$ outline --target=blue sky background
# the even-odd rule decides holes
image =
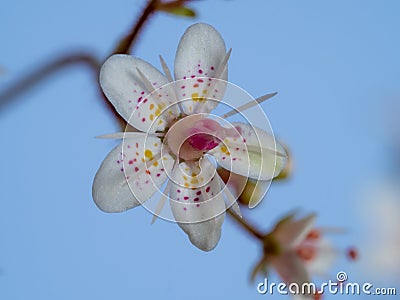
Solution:
[[[315,211],[319,215],[318,226],[347,228],[347,233],[331,237],[340,254],[349,245],[360,246],[361,258],[356,264],[340,259],[331,269],[332,279],[339,270],[346,270],[352,280],[372,281],[381,287],[399,283],[398,279],[389,274],[375,274],[368,266],[368,259],[362,256],[363,248],[375,243],[366,228],[368,223],[380,224],[382,216],[362,217],[359,196],[368,193],[368,188],[386,177],[386,171],[391,165],[389,145],[392,139],[385,119],[400,99],[400,17],[400,2],[395,0],[379,1],[352,0],[324,1],[197,1],[191,5],[199,13],[196,20],[176,18],[159,14],[147,25],[133,53],[159,67],[158,55],[162,54],[171,68],[178,42],[186,27],[197,21],[210,23],[222,34],[228,47],[233,48],[229,66],[229,79],[256,97],[277,90],[279,95],[263,105],[277,137],[289,145],[294,157],[294,172],[290,180],[273,184],[267,197],[257,209],[244,213],[266,230],[283,215],[297,207],[304,213]],[[259,258],[261,248],[229,219],[225,222],[220,243],[213,252],[204,253],[192,246],[176,224],[160,221],[151,226],[151,215],[141,207],[122,214],[105,214],[98,210],[91,199],[91,185],[98,166],[116,142],[93,139],[97,135],[117,131],[117,125],[104,108],[91,74],[83,67],[72,67],[28,91],[0,114],[1,153],[0,158],[0,300],[46,299],[262,299],[248,279],[251,268]],[[87,50],[104,59],[133,22],[144,2],[132,0],[98,1],[3,0],[0,12],[0,66],[7,71],[0,75],[0,91],[41,63],[72,50]]]

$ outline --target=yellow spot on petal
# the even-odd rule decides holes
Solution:
[[[150,104],[149,109],[150,107],[150,110],[154,109],[154,104],[152,104],[154,103]]]
[[[187,182],[183,185],[186,187],[189,187],[189,184]]]
[[[146,158],[148,158],[150,161],[153,157],[153,154],[151,150],[146,149],[144,154]]]
[[[205,94],[207,93],[207,90],[203,90],[202,93]]]
[[[200,95],[196,92],[197,93],[192,93],[191,97],[193,101],[203,101],[206,99],[202,96],[198,96]]]
[[[153,166],[157,167],[158,165],[158,161],[155,161],[153,164]]]
[[[162,109],[164,109],[165,105],[166,104],[159,104],[157,107],[156,112],[155,110],[155,115],[158,116],[161,114]]]
[[[154,115],[152,114],[150,114],[150,120],[153,121],[154,119]]]

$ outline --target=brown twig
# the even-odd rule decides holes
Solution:
[[[264,236],[264,234],[259,231],[256,227],[252,225],[242,217],[239,216],[233,212],[229,209],[228,208],[227,212],[240,226],[248,232],[255,237],[260,240],[263,240]]]
[[[140,32],[143,28],[145,24],[149,19],[151,15],[155,12],[157,8],[157,4],[159,0],[150,0],[147,5],[144,9],[139,19],[135,23],[130,32],[119,42],[117,46],[111,54],[128,54],[132,48],[133,45]]]
[[[80,65],[80,64],[88,66],[93,73],[97,81],[97,76],[101,63],[99,60],[92,55],[88,53],[82,52],[77,52],[79,53],[69,54],[65,56],[62,56],[50,62],[26,75],[15,84],[7,88],[0,93],[0,112],[7,105],[16,97],[26,91],[30,88],[42,81],[51,75],[73,65]]]

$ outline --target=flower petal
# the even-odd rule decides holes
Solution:
[[[304,283],[310,283],[310,277],[302,261],[298,257],[294,251],[288,251],[274,257],[271,261],[272,265],[287,286],[291,285],[294,282],[299,289],[299,292],[302,293],[302,287]],[[313,299],[313,294],[304,294],[305,299]]]
[[[109,153],[101,165],[95,177],[92,189],[92,193],[94,201],[99,208],[106,212],[121,212],[139,205],[144,202],[160,189],[167,177],[167,173],[171,172],[173,166],[174,160],[168,153],[161,153],[161,147],[162,143],[159,138],[147,136],[143,133],[142,137],[130,139],[126,139]]]
[[[176,55],[174,68],[175,80],[183,79],[177,83],[177,89],[179,98],[189,100],[182,103],[185,109],[186,113],[190,114],[194,112],[210,112],[218,103],[223,97],[225,90],[228,69],[225,61],[228,57],[224,41],[221,36],[212,26],[203,23],[199,23],[191,26],[186,30],[179,43]],[[216,101],[206,101],[210,98],[218,100]],[[218,78],[225,81],[215,80],[210,78]]]
[[[172,185],[170,193],[170,205],[175,218],[179,225],[188,236],[192,244],[204,251],[209,251],[215,248],[220,238],[222,225],[226,209],[219,182],[215,176],[215,168],[207,159],[203,159],[199,162],[182,162],[173,175],[174,184]]]
[[[119,113],[128,123],[141,131],[146,132],[150,129],[150,132],[160,131],[164,130],[167,124],[177,113],[177,107],[172,107],[164,112],[164,111],[171,103],[175,102],[172,83],[165,87],[169,82],[164,75],[150,64],[140,59],[127,55],[119,55],[110,56],[103,65],[100,72],[100,83],[104,93]],[[151,127],[153,122],[156,123]]]
[[[325,239],[320,239],[314,246],[316,250],[315,252],[315,256],[310,260],[305,261],[306,267],[309,272],[321,276],[325,276],[330,273],[328,271],[332,266],[338,255],[337,251],[334,248],[331,243]]]
[[[251,178],[259,180],[269,180],[277,176],[283,168],[287,160],[286,153],[283,147],[275,141],[274,137],[261,129],[244,123],[232,123],[239,135],[235,137],[226,137],[221,144],[209,152],[213,155],[222,167],[234,173]]]
[[[316,217],[316,214],[309,214],[309,215],[299,220],[294,220],[294,214],[281,220],[276,226],[273,231],[274,237],[283,248],[292,249],[304,241],[307,235],[311,230],[313,228]]]

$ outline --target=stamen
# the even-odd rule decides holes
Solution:
[[[358,250],[354,247],[352,247],[347,250],[347,255],[349,259],[353,261],[357,260],[359,255]]]
[[[232,48],[230,48],[228,52],[226,54],[224,58],[221,63],[217,69],[214,77],[216,78],[220,78],[222,74],[225,70],[232,51]]]
[[[155,90],[152,84],[151,83],[144,74],[139,68],[136,68],[136,69],[138,73],[141,78],[142,83],[143,83],[150,94],[154,92]]]
[[[287,158],[287,155],[288,154],[279,152],[273,149],[266,148],[252,145],[248,145],[246,144],[245,146],[248,151],[256,152],[258,153],[262,151],[265,151],[282,158]],[[241,148],[243,147],[243,144],[230,143],[233,149],[234,148],[238,147]]]
[[[215,176],[217,176],[219,184],[222,189],[224,189],[226,197],[227,205],[228,209],[231,209],[233,213],[242,218],[242,216],[239,205],[238,205],[237,201],[227,186],[219,175],[218,172],[215,172]]]
[[[143,137],[144,135],[160,137],[164,137],[165,134],[163,133],[154,133],[134,132],[118,132],[116,133],[106,134],[94,137],[96,138],[105,139],[119,139],[132,138],[136,138]]]
[[[297,249],[296,252],[299,257],[300,258],[305,261],[310,261],[314,259],[316,254],[316,250],[314,247],[310,246],[302,246]]]
[[[265,101],[277,95],[277,92],[273,93],[267,94],[249,102],[236,108],[229,112],[223,115],[222,118],[227,118],[240,112],[242,112],[256,105],[260,104]]]
[[[159,58],[164,72],[167,78],[170,82],[173,82],[174,81],[172,77],[171,73],[165,61],[161,55],[159,55]]]
[[[317,229],[313,229],[307,234],[306,239],[307,240],[319,240],[321,237],[321,232]]]
[[[167,199],[169,199],[169,196],[171,188],[173,182],[170,179],[168,182],[165,190],[161,197],[160,201],[158,203],[153,216],[151,223],[152,225],[156,221],[160,214],[165,204]],[[179,159],[176,159],[174,165],[171,175],[172,173],[173,175],[179,163]]]
[[[164,72],[167,78],[173,85],[173,91],[175,100],[178,105],[179,109],[182,115],[184,112],[184,110],[181,103],[178,98],[176,93],[175,82],[172,77],[171,73],[165,61],[161,55],[159,55],[160,61]]]

